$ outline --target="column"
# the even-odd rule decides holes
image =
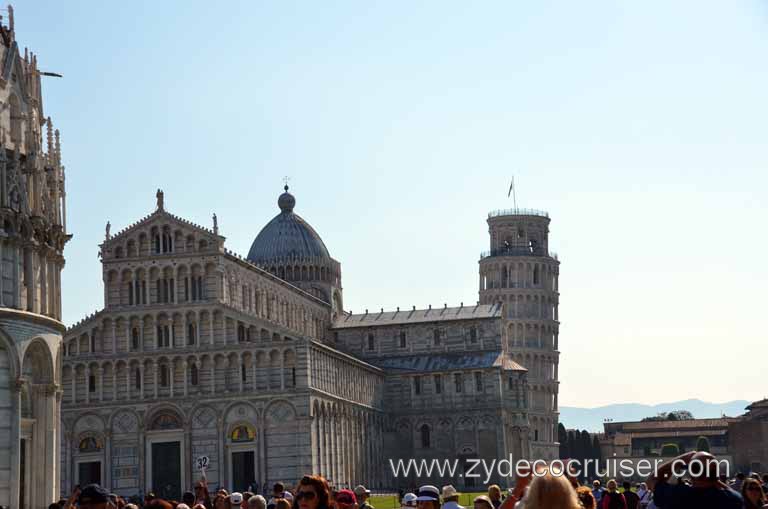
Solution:
[[[173,398],[174,394],[174,389],[175,367],[175,362],[171,359],[168,368],[167,366],[169,380],[170,398]]]
[[[158,397],[158,366],[157,361],[153,361],[152,364],[153,377],[154,389],[154,398],[157,399]]]
[[[257,388],[258,373],[257,369],[256,353],[252,351],[252,373],[253,377],[252,392],[256,392]]]
[[[186,398],[189,394],[189,373],[188,371],[189,363],[185,360],[181,362],[181,368],[184,375],[184,397]],[[198,375],[199,377],[199,372]]]
[[[242,393],[243,391],[243,373],[244,365],[243,367],[242,353],[238,354],[238,363],[239,361],[238,370],[238,380],[239,392]]]
[[[90,403],[90,374],[91,376],[90,367],[86,365],[85,370],[85,402],[86,404]]]
[[[336,472],[335,463],[336,457],[335,444],[336,446],[334,423],[335,425],[335,415],[332,414],[328,416],[328,435],[327,437],[329,445],[328,450],[329,460],[328,469],[330,477],[334,480],[334,484],[338,485],[338,480],[336,476]]]
[[[103,402],[104,400],[103,396],[104,382],[104,371],[105,371],[103,366],[100,366],[98,370],[98,377],[99,377],[97,382],[99,387],[99,402]]]
[[[210,310],[209,315],[209,343],[212,347],[215,343],[214,328],[214,312]]]
[[[112,484],[111,451],[111,431],[107,429],[104,433],[105,441],[104,445],[105,451],[104,456],[105,486],[111,486]]]
[[[138,367],[139,371],[140,385],[139,391],[140,389],[140,399],[144,399],[145,371],[144,366],[143,364]]]

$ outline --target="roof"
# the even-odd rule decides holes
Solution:
[[[247,257],[249,261],[259,264],[266,264],[274,261],[316,259],[331,259],[330,255],[324,243],[317,232],[302,218],[293,212],[295,199],[288,191],[287,185],[284,192],[279,198],[278,202],[281,212],[275,217],[262,229],[253,242]]]
[[[610,423],[612,428],[620,427],[621,431],[636,433],[654,430],[676,430],[691,429],[714,428],[727,428],[729,423],[735,419],[729,418],[713,418],[711,419],[699,419],[672,421],[654,421],[618,422]]]
[[[752,403],[745,408],[749,411],[754,410],[760,408],[768,408],[768,398],[767,398]]]
[[[383,369],[388,370],[407,372],[433,372],[454,370],[473,369],[500,367],[505,370],[528,371],[501,352],[495,351],[480,351],[478,352],[461,352],[441,354],[427,354],[392,357],[371,360],[372,363]]]
[[[681,437],[694,436],[717,436],[726,435],[728,431],[726,427],[725,429],[715,429],[706,431],[698,430],[681,431],[673,430],[665,432],[656,432],[646,433],[644,432],[627,434],[633,439],[652,438]]]
[[[469,306],[417,309],[402,311],[398,310],[385,312],[357,314],[348,314],[341,317],[333,324],[333,329],[344,329],[358,327],[373,327],[393,325],[400,325],[417,323],[446,322],[462,320],[484,319],[501,318],[501,305],[497,303]]]

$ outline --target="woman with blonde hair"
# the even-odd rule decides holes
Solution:
[[[535,476],[531,482],[527,492],[520,504],[526,509],[582,509],[576,492],[566,476],[561,472],[553,473],[549,469],[546,473]]]

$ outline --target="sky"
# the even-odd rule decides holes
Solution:
[[[253,238],[278,211],[276,202],[286,175],[297,201],[296,211],[319,232],[334,258],[342,263],[345,307],[350,311],[477,302],[479,253],[488,248],[487,212],[513,205],[506,192],[514,174],[518,206],[547,210],[552,218],[549,246],[560,255],[560,405],[589,406],[623,402],[656,403],[696,397],[713,402],[767,397],[765,305],[768,201],[768,2],[764,0],[696,0],[485,2],[434,1],[106,2],[24,0],[14,5],[17,40],[38,54],[40,70],[62,73],[64,78],[43,78],[44,108],[62,134],[62,152],[67,171],[68,244],[63,282],[63,320],[69,325],[104,306],[101,267],[96,255],[108,220],[113,233],[154,211],[156,189],[163,188],[168,211],[209,227],[214,212],[229,248],[246,256]]]

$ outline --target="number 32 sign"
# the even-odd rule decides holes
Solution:
[[[210,462],[208,456],[201,456],[196,459],[196,465],[198,470],[205,471],[208,467]]]

